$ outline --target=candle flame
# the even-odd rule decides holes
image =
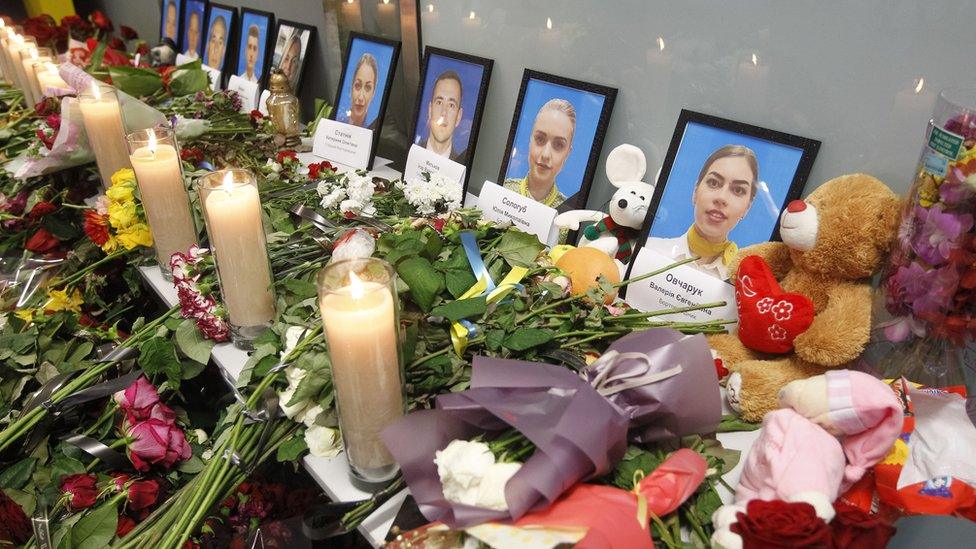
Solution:
[[[391,0],[382,0],[383,2],[383,4],[388,5],[390,1]]]
[[[470,20],[474,20],[476,16],[475,11],[471,10],[473,11],[470,11],[468,19]]]
[[[157,147],[157,139],[155,133],[153,129],[148,129],[147,132],[148,136],[148,140],[147,147],[149,149],[150,153],[155,154]]]
[[[353,4],[354,2],[354,0],[347,0],[347,4]]]
[[[432,4],[428,4],[428,11],[429,13],[433,13],[434,9],[434,5]]]
[[[93,95],[95,100],[97,101],[101,99],[101,93],[97,84],[94,80],[91,83],[92,93]]]
[[[223,178],[222,182],[222,186],[224,191],[230,193],[233,189],[234,178],[233,173],[229,170],[227,170]]]
[[[659,48],[659,51],[663,52],[665,48],[665,42],[663,38],[664,37],[659,36],[657,39],[657,43]]]
[[[754,52],[751,57],[752,64],[755,66],[758,66],[758,58],[756,54]]]
[[[354,272],[350,271],[349,275],[350,279],[350,283],[349,285],[351,297],[355,300],[358,300],[362,298],[365,292],[364,285],[362,281]]]
[[[916,79],[916,84],[914,90],[914,92],[917,96],[923,90],[925,83],[924,77],[921,76]]]
[[[548,18],[547,16],[546,25],[547,30],[551,30],[552,28],[552,20],[549,16]]]

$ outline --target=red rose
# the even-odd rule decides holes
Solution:
[[[134,520],[127,516],[122,515],[118,519],[116,531],[116,536],[123,537],[135,528],[136,524]]]
[[[56,99],[51,97],[46,97],[45,99],[35,104],[35,114],[38,116],[45,117],[49,115],[57,113],[60,105]]]
[[[29,217],[32,219],[39,219],[51,213],[57,209],[55,205],[47,201],[40,201],[30,210]]]
[[[129,439],[128,446],[128,456],[137,470],[144,471],[148,470],[151,465],[158,464],[167,469],[177,462],[189,459],[191,451],[182,430],[171,421],[152,417],[127,427],[126,434]]]
[[[202,162],[204,159],[204,155],[203,151],[199,148],[195,147],[190,147],[181,150],[181,159],[186,162],[193,163]]]
[[[103,31],[109,31],[113,30],[113,24],[110,18],[108,18],[101,10],[96,10],[90,14],[89,19],[94,25]]]
[[[139,480],[131,483],[128,488],[126,497],[129,503],[130,508],[134,510],[139,510],[147,508],[155,504],[158,498],[159,490],[159,483],[154,480]]]
[[[84,68],[89,64],[91,56],[90,51],[80,47],[70,48],[70,62],[75,65]]]
[[[113,47],[107,47],[104,51],[103,59],[102,62],[103,66],[115,67],[132,66],[127,55],[118,49],[113,49]]]
[[[0,544],[6,542],[15,546],[25,544],[31,537],[33,532],[28,518],[21,507],[0,490]]]
[[[61,26],[68,28],[75,28],[73,27],[84,25],[85,21],[79,16],[75,14],[76,15],[70,15],[64,16],[61,20]]]
[[[113,37],[108,43],[108,48],[120,51],[125,51],[126,47],[124,41],[118,37]]]
[[[446,223],[446,218],[438,218],[433,220],[433,227],[437,232],[442,233],[444,227]]]
[[[49,136],[43,129],[35,129],[35,135],[48,150],[52,150],[55,139],[55,134],[51,133]]]
[[[138,33],[132,28],[125,25],[120,25],[119,31],[123,39],[127,40],[133,40],[138,38]]]
[[[136,49],[135,53],[140,55],[143,59],[139,65],[144,67],[145,59],[150,53],[150,48],[146,42],[141,42]]]
[[[117,392],[113,396],[120,409],[126,412],[128,420],[132,423],[149,418],[153,407],[160,402],[159,395],[154,385],[144,376],[140,376],[125,389]]]
[[[334,172],[335,168],[332,164],[327,161],[323,161],[319,163],[313,163],[309,165],[309,177],[312,181],[318,179],[320,174],[323,175],[328,172]]]
[[[834,505],[836,514],[830,525],[833,535],[834,547],[838,549],[872,549],[886,546],[896,530],[893,526],[882,520],[879,516],[866,513],[858,507],[839,502]]]
[[[275,160],[279,163],[284,163],[284,160],[289,158],[297,160],[297,153],[292,150],[283,150],[278,153]]]
[[[797,547],[816,548],[831,548],[831,530],[822,518],[818,517],[813,506],[803,502],[790,503],[777,500],[772,501],[752,500],[747,504],[747,513],[737,513],[737,522],[731,525],[731,530],[742,538],[743,546],[752,549],[793,548]]]
[[[76,510],[88,508],[95,503],[98,495],[98,490],[96,484],[96,476],[89,474],[76,474],[63,477],[60,486],[61,492],[69,497],[69,503],[72,509]]]
[[[264,114],[260,112],[262,111],[256,109],[252,109],[249,114],[250,118],[254,120],[264,119]]]
[[[50,128],[56,132],[60,129],[61,121],[61,117],[59,113],[52,113],[45,118],[45,122]]]
[[[60,243],[58,239],[51,233],[44,228],[40,228],[25,242],[25,249],[40,254],[50,253],[59,247]]]

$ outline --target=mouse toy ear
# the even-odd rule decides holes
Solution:
[[[608,155],[605,162],[605,170],[610,181],[613,185],[618,187],[622,184],[641,181],[646,171],[646,161],[644,153],[637,147],[629,144],[621,144],[613,149]]]

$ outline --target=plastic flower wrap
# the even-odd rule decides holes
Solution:
[[[24,155],[12,161],[7,167],[17,178],[24,179],[47,174],[94,161],[94,155],[89,145],[77,99],[73,97],[65,97],[61,99],[60,116],[50,115],[45,119],[47,130],[38,130],[44,134],[43,146],[39,147],[34,155]]]

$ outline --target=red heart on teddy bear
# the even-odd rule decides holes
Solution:
[[[814,319],[814,306],[809,298],[800,294],[784,292],[774,276],[768,264],[760,256],[746,256],[740,263],[735,281],[737,306],[739,318],[738,337],[747,348],[764,353],[783,354],[792,351],[794,339],[809,328]]]

